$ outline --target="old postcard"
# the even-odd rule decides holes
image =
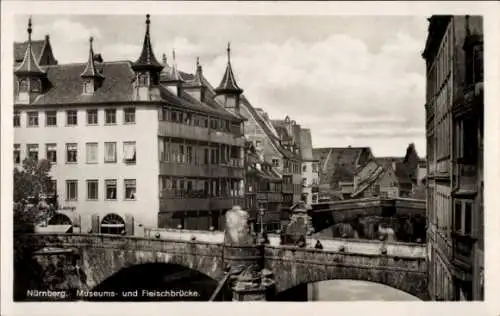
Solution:
[[[487,70],[488,58],[494,55],[499,34],[489,34],[498,16],[487,14],[500,6],[484,3],[457,12],[451,5],[443,10],[422,10],[422,6],[384,6],[367,11],[335,11],[342,4],[318,3],[211,3],[57,2],[37,2],[26,6],[8,1],[2,8],[2,80],[2,132],[2,238],[13,241],[2,246],[2,272],[10,266],[10,283],[4,280],[2,290],[8,288],[9,309],[5,315],[65,312],[77,302],[104,314],[109,303],[138,302],[260,302],[352,301],[397,302],[468,301],[464,308],[487,314],[495,309],[485,302],[495,296],[494,287],[486,286],[486,272],[498,266],[492,250],[497,236],[487,234],[485,192],[491,207],[494,198],[483,184],[499,180],[492,163],[498,158],[485,129],[498,131],[498,121],[487,121],[498,113],[484,109],[490,82],[499,72]],[[488,272],[492,284],[499,276]],[[336,305],[322,310],[330,314]],[[208,10],[212,4],[221,11]]]

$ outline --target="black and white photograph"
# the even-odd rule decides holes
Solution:
[[[486,227],[485,184],[500,180],[492,162],[496,161],[498,122],[486,123],[491,104],[485,108],[485,91],[494,88],[485,78],[498,78],[497,69],[488,73],[485,50],[500,34],[487,33],[485,11],[500,7],[483,3],[482,10],[457,14],[444,11],[398,14],[343,14],[285,13],[246,14],[243,9],[237,14],[160,9],[162,2],[122,10],[128,2],[94,3],[93,11],[61,1],[62,5],[37,0],[36,9],[10,10],[9,23],[2,22],[2,34],[11,33],[2,48],[2,79],[9,78],[9,85],[2,85],[2,208],[2,235],[12,242],[2,242],[2,265],[11,265],[9,283],[2,281],[17,316],[28,302],[48,305],[83,303],[100,306],[126,302],[343,302],[382,301],[416,303],[465,301],[481,303],[496,296],[486,284],[487,271],[498,269],[493,256],[496,235],[489,241]],[[485,126],[496,131],[484,145]],[[228,2],[235,11],[240,4]],[[486,199],[491,209],[492,193]]]

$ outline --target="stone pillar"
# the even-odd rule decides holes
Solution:
[[[233,301],[267,301],[273,298],[274,294],[274,286],[275,282],[272,278],[272,272],[266,269],[260,270],[261,271],[248,269],[236,277],[236,278],[233,284]]]
[[[236,206],[226,212],[226,226],[224,240],[224,264],[229,268],[230,278],[233,294],[233,301],[266,301],[272,293],[274,283],[271,272],[264,269],[264,245],[258,244],[250,231],[248,223],[248,213],[242,210],[239,206]]]

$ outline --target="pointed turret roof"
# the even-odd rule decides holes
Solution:
[[[203,86],[203,71],[199,61],[199,57],[197,57],[196,66],[196,72],[194,77],[192,81],[189,82],[192,87],[199,87]]]
[[[86,78],[92,78],[90,77],[103,79],[105,77],[96,69],[95,64],[95,58],[93,48],[93,37],[90,37],[89,42],[89,56],[87,64],[85,70],[82,72],[81,77]]]
[[[164,71],[166,75],[165,76],[165,80],[168,81],[184,81],[177,67],[175,55],[175,50],[173,50],[172,53],[173,60],[171,66],[165,64],[167,68]],[[165,56],[165,60],[166,62],[166,58]]]
[[[146,16],[146,31],[141,54],[137,60],[137,61],[133,63],[132,67],[134,70],[143,69],[148,69],[160,71],[164,66],[159,63],[154,55],[151,43],[150,34],[150,16],[148,13]]]
[[[230,43],[228,43],[227,50],[227,67],[221,82],[217,88],[214,90],[218,93],[232,92],[233,93],[242,93],[243,91],[237,84],[232,69],[230,58]]]
[[[45,75],[45,73],[40,67],[33,53],[31,36],[32,32],[32,27],[31,16],[28,23],[28,43],[22,63],[15,69],[15,74],[20,75]]]

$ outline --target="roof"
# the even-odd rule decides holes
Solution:
[[[81,75],[87,66],[87,64],[79,63],[54,65],[42,67],[45,71],[50,84],[48,90],[37,98],[32,104],[37,105],[52,104],[50,105],[66,104],[96,103],[117,102],[135,102],[134,85],[135,74],[130,61],[118,61],[116,62],[104,62],[96,65],[96,69],[106,78],[102,81],[102,86],[92,94],[87,95],[82,93],[82,82]],[[235,120],[239,120],[239,117],[234,115],[220,107],[216,107],[200,102],[195,98],[186,93],[184,93],[179,97],[167,89],[160,86],[160,95],[155,101],[163,101],[167,102],[171,105],[184,108],[195,111]],[[16,84],[14,89],[17,90]]]
[[[166,57],[164,54],[164,61],[163,63],[164,67],[161,72],[160,75],[160,81],[168,81],[172,82],[179,81],[185,81],[178,70],[177,65],[175,59],[175,51],[173,51],[173,61],[172,66],[168,65],[166,61]]]
[[[159,71],[164,67],[157,60],[154,54],[151,43],[150,34],[150,16],[148,13],[146,16],[146,30],[141,53],[139,57],[133,64],[133,69],[139,69],[141,68],[146,69],[150,69]]]
[[[32,46],[31,36],[32,30],[31,17],[28,24],[28,40],[24,54],[24,57],[22,61],[15,69],[16,75],[44,75],[45,73],[40,67],[36,58],[33,51]]]
[[[14,59],[15,63],[19,63],[23,61],[28,45],[28,41],[24,41],[26,42],[15,42],[14,45]],[[45,44],[45,40],[32,40],[31,42],[33,54],[37,61],[40,59]]]
[[[215,90],[218,93],[228,93],[226,92],[240,94],[244,91],[237,85],[236,81],[232,68],[230,60],[230,46],[228,43],[227,54],[227,60],[228,58],[226,69],[222,79],[219,85]]]
[[[300,128],[300,147],[301,155],[303,160],[313,160],[313,155],[312,144],[311,133],[310,129],[306,129],[302,128],[301,130]]]
[[[89,52],[89,56],[87,64],[82,74],[81,73],[81,77],[91,77],[98,78],[102,79],[103,78],[102,74],[98,71],[97,70],[95,64],[93,48],[92,46],[93,38],[91,37],[89,41],[89,47],[90,45]]]
[[[362,158],[367,158],[371,156],[371,149],[368,147],[329,147],[325,148],[313,148],[313,159],[319,161],[320,181],[321,184],[337,185],[339,181],[351,181],[357,168],[357,164],[363,165],[365,163]]]

